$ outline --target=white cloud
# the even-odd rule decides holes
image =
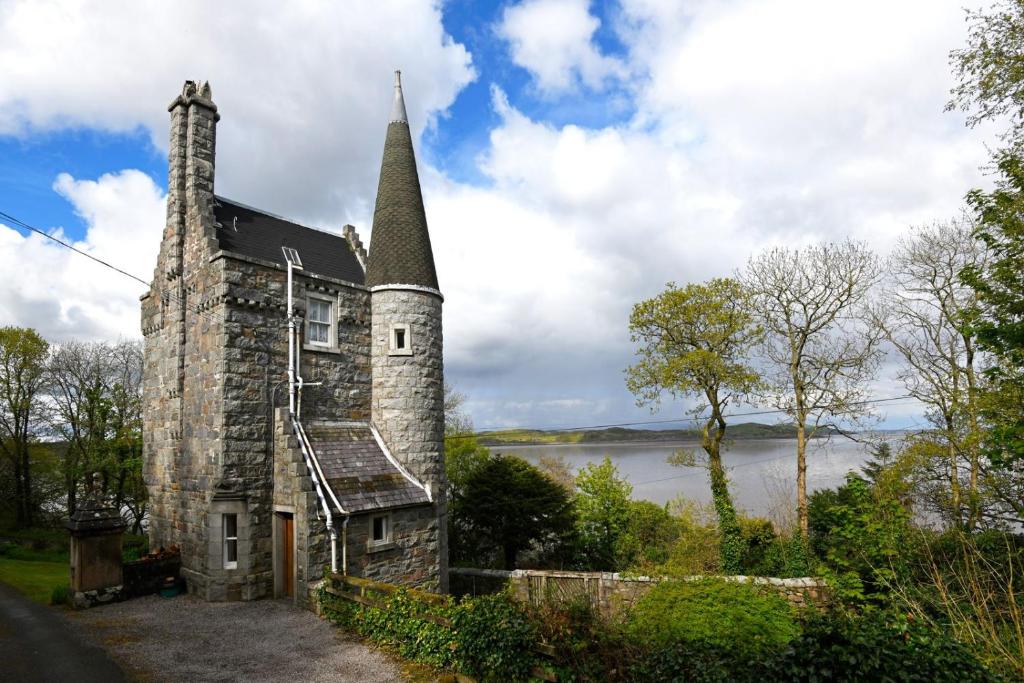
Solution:
[[[0,134],[27,135],[37,131],[82,127],[121,132],[144,128],[158,149],[167,150],[168,105],[187,79],[209,80],[224,119],[218,129],[218,193],[300,219],[339,225],[346,220],[364,219],[370,211],[368,196],[374,189],[392,91],[392,69],[402,68],[409,114],[416,135],[453,101],[457,92],[474,77],[468,53],[443,32],[439,2],[378,2],[357,4],[324,1],[278,2],[115,0],[99,3],[82,0],[12,0],[0,6]]]
[[[147,290],[145,286],[36,234],[24,235],[10,227],[0,224],[0,272],[7,274],[0,281],[0,323],[33,327],[49,340],[130,338],[139,336],[139,296]],[[77,180],[64,173],[57,178],[53,188],[67,199],[87,226],[84,239],[73,243],[75,247],[145,280],[152,276],[163,226],[165,206],[163,193],[146,174],[134,170],[105,175],[96,180]],[[62,229],[53,234],[65,241],[70,240]]]
[[[509,42],[513,62],[531,72],[542,92],[553,93],[574,89],[580,82],[590,88],[599,91],[608,79],[624,77],[626,72],[620,60],[603,55],[593,41],[593,35],[600,26],[600,20],[589,13],[589,0],[527,0],[506,8],[497,30],[500,37]]]
[[[441,286],[446,295],[446,364],[451,377],[467,394],[479,426],[587,424],[639,416],[623,386],[621,371],[632,359],[626,324],[631,304],[659,292],[667,280],[695,281],[730,273],[760,247],[853,237],[867,240],[883,253],[908,225],[956,214],[966,189],[983,183],[984,137],[942,109],[951,87],[946,53],[963,42],[962,12],[957,1],[863,2],[854,8],[805,0],[682,3],[624,0],[619,28],[629,56],[620,62],[603,57],[592,42],[597,22],[584,3],[533,1],[508,8],[500,30],[512,44],[514,60],[531,71],[541,91],[569,94],[586,85],[591,106],[603,106],[595,94],[608,79],[631,74],[636,117],[624,124],[594,129],[534,121],[495,87],[492,106],[500,118],[478,160],[487,186],[462,185],[420,164]],[[83,126],[108,130],[147,129],[158,146],[166,145],[167,103],[186,77],[210,78],[223,115],[218,131],[218,192],[296,218],[332,224],[354,221],[366,236],[390,91],[389,67],[406,65],[407,103],[417,131],[444,110],[473,75],[468,54],[444,35],[437,5],[391,5],[269,4],[243,14],[229,3],[167,7],[148,4],[59,5],[11,2],[0,9],[0,70],[0,134]],[[0,228],[0,268],[25,264],[48,277],[2,284],[0,319],[39,326],[51,336],[98,336],[109,330],[138,330],[136,294],[130,282],[45,245]],[[138,264],[143,278],[150,276],[162,220],[159,194],[147,177],[128,171],[92,183],[63,178],[55,186],[91,225],[85,245],[111,260]],[[892,396],[891,383],[881,382],[877,393]]]

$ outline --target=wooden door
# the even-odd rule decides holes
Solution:
[[[285,513],[281,514],[282,551],[281,564],[282,572],[282,586],[284,596],[294,597],[295,571],[295,555],[294,518],[292,514]]]

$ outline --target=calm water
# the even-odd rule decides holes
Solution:
[[[663,443],[574,444],[526,446],[494,446],[492,452],[518,455],[535,464],[541,455],[562,457],[574,472],[591,462],[599,462],[607,455],[633,486],[633,497],[663,504],[681,495],[688,499],[704,503],[711,502],[707,471],[698,467],[680,467],[667,464],[667,457],[681,447],[697,449],[698,454],[703,454],[696,442],[669,442]],[[796,448],[794,439],[751,439],[733,441],[723,458],[729,471],[730,487],[735,504],[749,514],[762,516],[783,514],[795,506]],[[847,472],[860,469],[867,457],[868,446],[839,437],[828,439],[816,439],[809,444],[807,456],[808,486],[810,491],[837,486],[842,483]]]

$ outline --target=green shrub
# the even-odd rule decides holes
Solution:
[[[927,627],[905,616],[873,610],[861,616],[837,613],[811,617],[800,638],[794,641],[781,655],[766,661],[760,675],[763,680],[808,681],[891,681],[905,683],[929,682],[971,683],[994,682],[1002,679],[986,669],[970,651],[943,631]]]
[[[61,585],[53,588],[51,596],[51,605],[64,605],[70,603],[70,587],[67,585]]]
[[[452,610],[451,617],[456,636],[456,658],[458,670],[484,681],[519,681],[528,679],[530,670],[534,662],[533,649],[538,641],[536,630],[523,609],[512,597],[504,593],[494,595],[463,599]]]
[[[393,648],[401,657],[442,669],[453,669],[483,681],[526,681],[535,662],[533,649],[538,641],[537,632],[522,607],[506,593],[463,599],[457,602],[450,599],[439,604],[427,604],[405,590],[400,590],[386,598],[380,608],[353,604],[322,592],[320,596],[321,608],[328,619],[352,629],[378,643]]]
[[[835,491],[827,490],[812,494],[809,504],[812,549],[824,562],[824,576],[829,580],[836,595],[845,602],[856,604],[867,602],[884,605],[889,599],[894,582],[908,573],[907,552],[912,540],[909,513],[900,500],[872,487],[866,480],[850,472],[844,485]]]
[[[763,592],[749,584],[713,579],[703,579],[695,581],[674,581],[659,583],[640,599],[628,617],[626,630],[634,642],[654,646],[654,649],[691,645],[724,648],[740,657],[757,656],[783,647],[800,633],[793,609],[784,598],[774,593]]]

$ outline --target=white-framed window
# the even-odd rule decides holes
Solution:
[[[307,300],[307,343],[315,346],[334,347],[334,302],[327,298],[310,296]]]
[[[389,351],[390,355],[412,355],[412,343],[410,326],[407,324],[393,324],[390,329],[389,342]]]
[[[392,521],[390,513],[389,514],[375,515],[370,518],[369,543],[372,546],[378,546],[388,544],[392,542]]]
[[[224,569],[233,569],[237,568],[238,556],[238,518],[237,514],[223,514],[222,518],[223,538],[223,547]]]

